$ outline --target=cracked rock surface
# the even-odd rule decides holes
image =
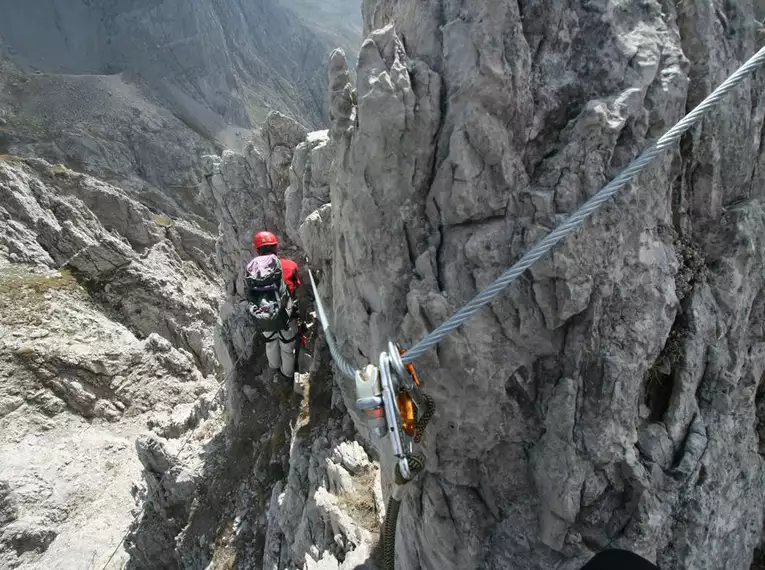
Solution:
[[[397,560],[400,568],[574,568],[606,545],[632,549],[667,568],[747,568],[761,539],[765,473],[758,449],[758,403],[764,368],[765,224],[762,141],[765,75],[760,72],[740,86],[704,122],[530,271],[418,363],[438,410],[424,441],[428,469],[401,507]],[[364,0],[365,36],[358,62],[357,107],[335,113],[330,131],[337,147],[330,186],[332,298],[335,330],[346,354],[360,365],[395,339],[411,345],[486,286],[756,51],[759,11],[752,4],[578,3],[566,5],[547,2]],[[332,101],[343,101],[344,67],[335,54]],[[346,405],[352,407],[351,387],[345,386]]]
[[[355,488],[355,464],[379,463],[380,491],[373,487],[375,517],[383,516],[382,495],[390,492],[393,464],[388,441],[375,442],[354,410],[353,388],[337,376],[329,385],[326,349],[316,348],[307,404],[288,401],[263,373],[263,357],[237,302],[243,292],[241,272],[254,228],[272,227],[285,237],[284,253],[301,261],[307,255],[331,314],[333,330],[345,356],[360,366],[377,357],[391,339],[410,346],[489,284],[756,51],[763,10],[750,3],[569,3],[493,0],[364,0],[364,36],[354,75],[342,50],[329,56],[329,129],[301,136],[301,127],[273,114],[245,152],[206,157],[206,195],[222,224],[216,251],[227,293],[215,344],[218,358],[229,372],[227,439],[203,466],[227,483],[205,492],[184,520],[156,517],[155,534],[177,547],[175,560],[197,568],[224,559],[267,568],[343,568],[375,563],[374,537],[340,500]],[[762,71],[744,82],[704,121],[518,281],[416,364],[437,409],[423,441],[426,471],[409,490],[399,513],[397,569],[577,569],[596,552],[609,546],[631,549],[667,568],[746,570],[762,540],[765,475],[761,451],[765,358],[765,205],[762,146],[765,76]],[[368,459],[338,447],[358,438]],[[295,420],[308,409],[308,425]]]
[[[37,160],[20,161],[0,158],[0,443],[0,565],[4,568],[83,568],[91,564],[102,566],[127,529],[135,509],[130,487],[141,471],[132,440],[145,431],[173,440],[204,420],[218,405],[209,397],[216,386],[211,326],[216,318],[220,287],[214,275],[213,238],[193,225],[159,226],[151,213],[120,190],[89,177]],[[125,562],[125,554],[120,549],[111,567]]]

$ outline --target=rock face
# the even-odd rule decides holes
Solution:
[[[390,339],[409,346],[484,288],[755,52],[763,11],[748,4],[709,7],[701,2],[568,4],[505,1],[365,0],[363,9],[366,38],[359,53],[355,91],[344,53],[335,51],[329,61],[330,129],[300,137],[300,128],[274,114],[248,151],[206,159],[207,199],[223,224],[217,251],[229,295],[216,341],[217,355],[231,375],[228,394],[230,448],[206,462],[212,474],[233,471],[184,521],[170,521],[176,561],[192,568],[223,560],[269,568],[339,568],[369,552],[363,525],[347,523],[338,498],[356,488],[351,466],[333,451],[350,440],[354,429],[334,416],[348,410],[370,457],[380,456],[382,487],[389,493],[392,467],[388,440],[374,441],[353,409],[353,388],[336,376],[339,391],[313,402],[327,353],[319,347],[308,396],[313,428],[285,440],[282,427],[299,411],[277,399],[262,372],[262,350],[236,303],[243,293],[241,271],[255,227],[280,231],[287,255],[307,254],[331,309],[334,330],[344,354],[360,366],[374,360]],[[765,222],[763,164],[764,76],[761,72],[730,94],[721,107],[520,280],[417,364],[438,409],[422,443],[427,470],[407,491],[398,522],[397,569],[540,568],[575,569],[605,546],[631,549],[667,568],[748,568],[762,537],[765,478],[760,442],[765,351]]]
[[[764,306],[765,220],[761,139],[765,103],[762,72],[739,87],[713,114],[581,229],[419,363],[438,411],[425,439],[427,472],[410,490],[399,517],[398,568],[572,568],[606,545],[630,548],[668,568],[748,568],[761,537],[764,475],[757,433],[759,390],[765,366]],[[701,2],[579,5],[495,0],[463,3],[365,0],[365,39],[359,55],[356,110],[349,114],[342,62],[333,64],[333,123],[330,128],[337,146],[331,182],[332,298],[335,330],[346,354],[360,365],[377,355],[389,338],[411,344],[481,290],[755,52],[759,12],[748,3],[713,11]],[[344,387],[348,407],[354,396]]]
[[[297,436],[291,447],[289,473],[285,481],[279,481],[274,485],[268,510],[268,524],[263,557],[263,568],[270,570],[293,568],[358,570],[376,567],[370,560],[374,546],[379,540],[377,535],[384,511],[380,489],[379,468],[371,462],[363,448],[354,440],[349,440],[348,425],[343,429],[342,414],[337,414],[319,432],[306,430]]]
[[[130,495],[131,483],[141,474],[131,439],[147,429],[171,441],[199,424],[219,406],[210,396],[216,388],[212,331],[220,300],[220,285],[215,275],[213,238],[194,225],[179,223],[169,226],[116,187],[43,161],[1,158],[0,163],[0,385],[0,567],[75,568],[105,564],[130,523],[134,502]],[[126,555],[119,552],[113,564],[123,564]]]
[[[97,180],[59,166],[53,167],[41,160],[26,160],[23,168],[14,168],[14,161],[3,160],[2,165],[3,218],[0,242],[10,261],[70,269],[89,282],[95,298],[117,310],[126,323],[145,337],[156,332],[191,352],[208,373],[215,365],[210,329],[217,319],[218,297],[213,253],[214,239],[197,227],[182,222],[176,223],[153,215],[149,210],[120,191]]]
[[[192,454],[177,463],[169,459],[161,440],[141,440],[137,447],[144,466],[144,484],[136,490],[136,497],[143,502],[143,516],[133,526],[126,542],[132,570],[154,568],[158,562],[169,568],[201,568],[226,564],[275,570],[305,568],[343,569],[374,568],[371,558],[378,544],[383,500],[379,469],[356,439],[357,432],[345,412],[341,394],[333,386],[328,353],[312,328],[308,333],[307,351],[313,356],[301,359],[301,376],[294,387],[271,378],[265,369],[264,345],[240,305],[244,292],[242,269],[253,254],[250,245],[254,232],[265,227],[281,235],[280,255],[293,258],[301,265],[301,280],[308,281],[300,250],[293,245],[303,229],[291,226],[284,213],[296,207],[295,219],[328,201],[329,143],[325,131],[308,135],[305,129],[284,115],[272,112],[243,154],[227,151],[220,156],[206,156],[204,198],[221,221],[216,253],[228,295],[217,332],[216,353],[226,372],[226,429],[216,432],[200,428],[198,439],[204,450],[204,460]],[[306,286],[299,293],[301,312],[309,322],[312,305]],[[184,481],[196,480],[196,488],[189,493]],[[310,164],[316,165],[316,177],[310,177]]]
[[[135,490],[144,507],[141,519],[133,525],[126,543],[130,557],[128,569],[156,568],[158,563],[167,568],[246,567],[274,570],[303,569],[372,570],[383,510],[379,469],[355,438],[355,429],[339,403],[342,396],[333,394],[328,356],[322,346],[308,346],[315,349],[313,364],[307,373],[306,394],[301,400],[292,393],[292,386],[271,382],[262,371],[262,358],[247,356],[227,380],[229,407],[227,429],[216,432],[199,428],[192,438],[204,441],[204,455],[191,453],[177,461],[169,454],[161,437],[140,437],[136,444],[144,470],[144,485]]]

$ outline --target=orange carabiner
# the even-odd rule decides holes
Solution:
[[[404,365],[404,367],[413,379],[416,386],[420,387],[420,382],[413,363],[409,363]],[[403,348],[399,345],[397,345],[398,350],[400,355],[403,355],[405,352]]]
[[[402,428],[409,436],[413,436],[415,431],[415,410],[413,401],[410,395],[405,392],[400,392],[398,395],[397,402],[402,421]]]

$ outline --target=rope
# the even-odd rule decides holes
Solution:
[[[239,364],[251,345],[255,337],[254,335],[247,344],[229,372],[219,384],[217,389],[213,396],[212,401],[215,401],[223,388],[226,382],[236,370]],[[123,535],[121,539],[102,568],[102,570],[106,569],[126,539],[130,531],[130,526]],[[191,429],[173,459],[173,464],[177,461],[181,453],[188,443],[193,435],[195,430]],[[160,488],[165,478],[170,471],[169,468],[160,479],[157,487]]]
[[[397,464],[394,471],[394,484],[399,488],[390,495],[386,510],[386,514],[384,523],[382,536],[383,546],[383,570],[395,570],[395,541],[397,526],[397,522],[401,504],[401,500],[399,492],[405,488],[409,481],[404,479]],[[413,477],[415,477],[424,470],[424,457],[417,455],[409,455],[408,459],[410,463],[410,467]]]
[[[343,357],[336,345],[333,337],[328,328],[324,330],[327,343],[329,349],[333,360],[342,374],[349,379],[355,379],[355,373],[354,369]]]
[[[519,261],[504,273],[493,283],[433,331],[426,335],[402,356],[402,360],[405,364],[413,361],[441,342],[444,338],[460,326],[549,251],[560,241],[579,226],[617,192],[626,185],[642,170],[667,149],[674,145],[686,131],[721,101],[723,97],[765,62],[765,48],[753,56],[690,113],[659,139],[656,144],[647,150],[564,222],[524,255]]]
[[[398,516],[401,504],[401,501],[396,499],[392,494],[388,501],[383,530],[383,566],[384,570],[395,570],[395,540]]]
[[[413,439],[414,443],[419,444],[424,434],[425,429],[435,413],[435,400],[430,396],[423,393],[422,395],[424,403],[424,410],[422,416],[415,421],[415,431]]]

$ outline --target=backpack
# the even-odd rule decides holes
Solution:
[[[280,331],[288,328],[292,310],[292,299],[283,277],[281,262],[276,255],[271,254],[256,257],[248,264],[245,279],[247,287],[247,299],[250,304],[250,314],[254,320],[256,328],[262,332],[269,332]]]

